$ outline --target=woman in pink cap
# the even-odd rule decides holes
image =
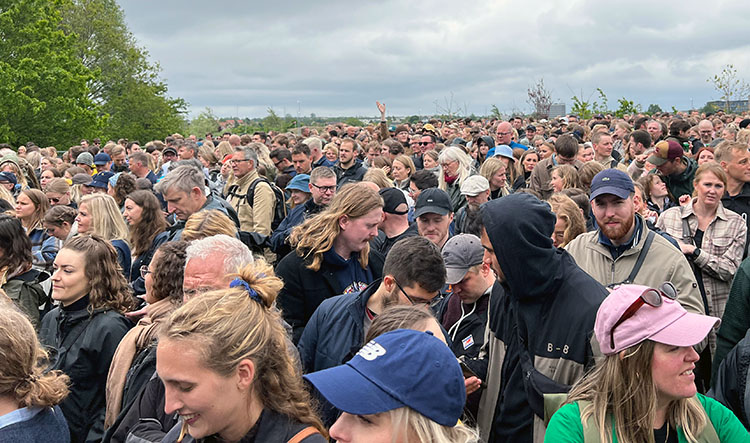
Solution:
[[[718,322],[718,318],[686,312],[675,299],[677,294],[672,283],[664,283],[657,289],[636,285],[623,285],[614,290],[599,308],[595,325],[595,334],[602,352],[606,357],[571,389],[565,405],[559,409],[551,419],[545,435],[546,442],[721,442],[749,442],[750,437],[738,419],[719,402],[696,393],[693,370],[699,357],[692,347],[703,340]]]

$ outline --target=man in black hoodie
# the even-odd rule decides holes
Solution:
[[[478,420],[482,440],[489,442],[542,442],[544,435],[543,393],[564,392],[581,377],[599,351],[592,332],[598,306],[607,294],[606,289],[578,267],[566,251],[554,248],[551,237],[556,219],[549,206],[530,194],[515,194],[481,205],[481,215],[483,226],[481,241],[485,250],[484,261],[490,264],[497,277],[490,299],[487,338],[479,358],[488,358],[487,373],[479,375],[485,387],[479,407]]]

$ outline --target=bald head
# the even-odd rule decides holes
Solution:
[[[502,122],[497,126],[496,133],[496,145],[501,145],[502,144],[509,145],[511,141],[513,128],[509,122]]]
[[[233,134],[229,137],[228,141],[232,147],[237,147],[241,145],[241,138],[239,135]]]
[[[713,134],[714,130],[712,122],[708,120],[704,119],[699,122],[698,127],[699,135],[701,140],[705,145],[711,142],[713,138]]]

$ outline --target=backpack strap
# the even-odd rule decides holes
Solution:
[[[287,443],[300,443],[305,439],[315,434],[320,434],[316,428],[312,426],[308,426],[293,436]]]
[[[645,260],[648,251],[654,239],[655,235],[654,231],[649,231],[649,232],[642,248],[638,256],[635,264],[629,275],[626,279],[622,284],[631,284],[639,272]]]

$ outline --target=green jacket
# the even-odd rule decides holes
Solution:
[[[692,196],[694,190],[693,183],[694,178],[697,168],[697,164],[694,160],[684,157],[683,161],[687,163],[687,167],[682,173],[670,175],[662,178],[676,201],[681,196],[686,194]]]
[[[698,438],[698,443],[737,443],[750,442],[750,436],[739,420],[732,412],[715,400],[697,393],[697,398],[703,406],[710,421],[711,426],[707,426]],[[585,437],[584,427],[581,421],[579,405],[577,402],[563,406],[553,416],[547,428],[545,436],[545,442],[564,443],[586,443],[599,442],[598,432],[594,433],[590,431]],[[678,441],[687,443],[683,430],[678,428]],[[612,443],[617,443],[617,437],[613,429]]]

